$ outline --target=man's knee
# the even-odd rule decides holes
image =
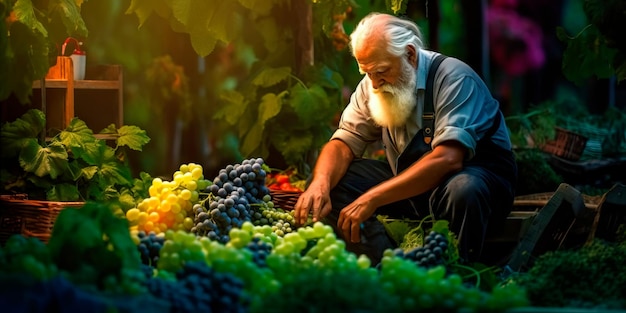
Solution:
[[[440,196],[447,206],[457,206],[468,207],[484,205],[486,201],[490,198],[490,191],[487,185],[480,179],[475,176],[468,174],[463,174],[463,173],[453,177],[443,186],[441,188],[440,192],[436,193],[439,198]]]

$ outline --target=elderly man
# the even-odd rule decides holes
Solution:
[[[517,171],[509,136],[499,105],[479,76],[465,62],[425,49],[420,30],[414,22],[386,14],[370,13],[360,22],[351,35],[350,48],[364,77],[357,86],[342,114],[338,128],[320,153],[313,171],[311,182],[294,207],[296,222],[303,225],[311,213],[314,221],[324,219],[330,223],[351,252],[368,255],[374,265],[380,263],[384,250],[394,247],[383,226],[376,218],[378,214],[416,219],[432,214],[434,218],[449,220],[450,229],[458,236],[460,257],[466,261],[479,261],[488,225],[502,224],[512,207]],[[381,140],[386,153],[387,162],[362,158],[367,146]]]

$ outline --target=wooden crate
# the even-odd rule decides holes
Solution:
[[[535,217],[513,252],[507,265],[514,271],[521,271],[530,268],[535,258],[549,251],[579,246],[586,242],[591,226],[588,222],[591,212],[586,206],[582,194],[572,186],[562,183]]]
[[[598,208],[589,237],[589,241],[598,238],[612,242],[617,241],[617,233],[620,229],[620,227],[626,227],[626,186],[622,184],[616,184],[606,193],[604,195]]]

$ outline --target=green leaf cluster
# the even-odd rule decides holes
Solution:
[[[249,87],[244,91],[225,91],[222,95],[223,106],[215,113],[214,118],[225,121],[236,129],[241,142],[242,155],[267,157],[270,153],[269,148],[273,146],[276,150],[281,152],[288,165],[300,165],[305,161],[305,157],[311,150],[321,146],[330,136],[331,128],[330,121],[340,109],[338,98],[342,84],[342,77],[325,66],[311,68],[304,81],[296,77],[289,67],[274,68],[270,67],[263,68],[251,77]]]
[[[510,278],[526,289],[532,305],[542,307],[571,307],[593,309],[613,309],[622,310],[626,308],[626,270],[623,266],[626,262],[626,243],[608,242],[596,239],[577,249],[551,251],[539,256],[527,272],[519,273]]]
[[[562,26],[557,28],[557,37],[567,45],[563,55],[562,67],[564,75],[571,81],[577,84],[582,84],[586,79],[594,77],[599,78],[608,78],[615,75],[618,81],[626,80],[626,39],[623,35],[623,30],[626,26],[626,3],[621,0],[584,0],[583,5],[583,10],[589,22],[586,27],[573,37],[568,34]]]
[[[56,201],[78,201],[119,199],[122,188],[132,189],[134,183],[126,155],[131,150],[141,151],[143,146],[151,140],[143,130],[135,126],[122,126],[118,129],[112,124],[99,134],[115,137],[114,146],[104,139],[98,139],[91,129],[79,118],[73,118],[68,127],[52,137],[46,137],[46,118],[44,113],[37,109],[31,109],[14,121],[2,124],[0,142],[4,148],[0,154],[3,166],[0,173],[4,193],[25,193],[32,199]]]
[[[142,276],[130,277],[128,273],[137,272],[141,263],[139,253],[130,235],[128,221],[115,215],[114,208],[107,204],[99,202],[88,202],[80,208],[66,208],[60,212],[55,222],[48,245],[48,249],[52,259],[61,273],[74,283],[87,288],[95,286],[98,290],[118,292],[122,294],[136,294],[142,291],[141,282]]]
[[[235,49],[235,59],[245,64],[236,76],[226,78],[234,83],[216,90],[219,99],[212,116],[224,133],[234,133],[238,139],[239,151],[242,157],[258,156],[268,158],[271,151],[277,151],[286,164],[301,168],[307,157],[327,141],[331,133],[331,122],[342,106],[341,90],[344,84],[343,79],[335,70],[330,68],[320,54],[310,63],[304,60],[310,51],[305,51],[302,42],[309,40],[317,42],[327,40],[334,21],[332,16],[345,12],[348,6],[357,5],[350,0],[334,1],[301,1],[275,0],[259,2],[246,0],[232,1],[139,1],[133,0],[126,13],[138,16],[140,27],[150,16],[157,15],[168,21],[173,30],[189,34],[193,49],[201,58],[212,53],[217,45],[232,45]],[[299,26],[298,16],[302,13],[302,5],[310,5],[313,17],[310,32]]]
[[[87,37],[88,31],[80,13],[80,6],[88,0],[56,0],[42,1],[20,0],[0,0],[0,17],[4,22],[0,24],[0,68],[4,69],[0,73],[0,100],[5,100],[13,93],[21,103],[30,103],[30,96],[32,92],[32,82],[44,77],[60,52],[57,48],[69,36],[81,38]]]

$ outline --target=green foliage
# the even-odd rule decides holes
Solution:
[[[123,126],[117,129],[112,124],[100,133],[115,137],[115,148],[108,145],[106,140],[98,139],[82,120],[74,118],[66,128],[52,138],[44,138],[46,118],[42,111],[33,108],[19,118],[2,126],[0,142],[5,148],[0,156],[3,164],[1,179],[4,187],[4,192],[29,194],[29,198],[56,201],[71,201],[104,200],[110,199],[113,192],[113,198],[119,198],[115,188],[131,188],[133,184],[131,172],[126,159],[127,149],[140,151],[144,145],[150,141],[144,131],[135,126]]]
[[[401,244],[404,240],[405,235],[410,232],[412,228],[410,223],[415,223],[415,221],[407,219],[391,219],[387,216],[383,215],[378,215],[377,219],[382,223],[386,230],[388,235],[393,239],[396,244]]]
[[[520,149],[514,150],[518,171],[518,177],[516,191],[516,195],[522,195],[554,191],[564,179],[548,164],[546,153],[536,148],[530,148],[528,149]]]
[[[508,116],[505,118],[513,146],[520,148],[534,148],[543,145],[548,140],[554,138],[557,122],[554,107],[549,103],[531,108],[529,111],[521,114]]]
[[[101,290],[108,290],[122,288],[130,288],[122,291],[124,295],[140,292],[141,276],[135,277],[135,281],[129,284],[123,282],[127,279],[128,271],[138,271],[141,263],[139,253],[130,235],[128,222],[126,219],[115,216],[112,207],[102,203],[88,202],[80,208],[66,208],[60,212],[55,222],[48,245],[50,256],[61,272],[71,281],[79,286],[90,287],[94,286]]]
[[[261,67],[256,75],[252,75],[247,86],[240,91],[226,90],[221,94],[222,106],[215,113],[214,118],[223,121],[238,130],[238,135],[241,140],[240,148],[243,156],[251,156],[255,155],[267,158],[271,146],[281,153],[287,164],[299,166],[305,162],[305,156],[313,149],[320,147],[330,136],[330,120],[341,108],[338,101],[343,83],[340,75],[326,67],[320,66],[311,68],[303,76],[302,80],[295,76],[290,67]]]
[[[389,235],[402,250],[408,251],[414,248],[424,246],[424,239],[429,232],[434,231],[445,236],[450,244],[447,257],[448,262],[453,263],[459,260],[459,256],[457,246],[457,240],[455,234],[449,230],[449,222],[445,220],[435,220],[429,215],[418,221],[405,218],[403,219],[392,219],[385,215],[378,215],[377,220],[381,222]]]
[[[234,61],[246,64],[234,79],[234,85],[224,86],[215,91],[219,100],[212,116],[224,133],[234,132],[239,140],[239,149],[243,157],[256,156],[268,158],[271,150],[276,150],[287,164],[302,168],[308,154],[317,149],[330,138],[330,122],[342,107],[341,89],[344,84],[341,75],[326,65],[325,59],[315,58],[315,64],[301,60],[311,51],[303,51],[302,41],[327,41],[333,25],[333,16],[345,12],[348,6],[355,5],[352,1],[292,1],[278,0],[261,2],[255,1],[191,1],[182,2],[168,1],[132,1],[127,13],[134,13],[139,19],[140,27],[154,13],[167,20],[173,30],[189,34],[192,47],[199,56],[203,57],[213,52],[217,46],[231,45],[237,50]],[[303,5],[311,5],[313,17],[310,31],[299,25],[303,15]]]
[[[0,16],[5,23],[0,23],[0,65],[3,69],[0,74],[0,100],[5,100],[13,93],[21,103],[29,103],[32,92],[32,82],[45,76],[52,63],[60,53],[57,48],[68,36],[84,38],[89,34],[80,13],[80,5],[88,0],[59,0],[41,1],[19,0],[0,0]]]
[[[546,307],[567,307],[613,309],[626,309],[626,303],[626,270],[624,266],[626,262],[626,244],[620,244],[601,241],[597,239],[580,248],[568,250],[560,250],[548,252],[540,256],[527,273],[519,273],[512,279],[525,289],[533,306]]]
[[[407,7],[407,4],[408,0],[407,1],[401,0],[386,0],[386,4],[388,8],[390,8],[393,13],[396,14],[401,14],[405,12]]]
[[[557,28],[557,35],[559,39],[567,44],[563,57],[563,74],[571,81],[580,85],[589,77],[606,78],[616,75],[618,81],[626,80],[626,41],[622,31],[626,26],[626,2],[619,0],[584,0],[583,9],[590,23],[574,37],[569,36],[563,27]]]

